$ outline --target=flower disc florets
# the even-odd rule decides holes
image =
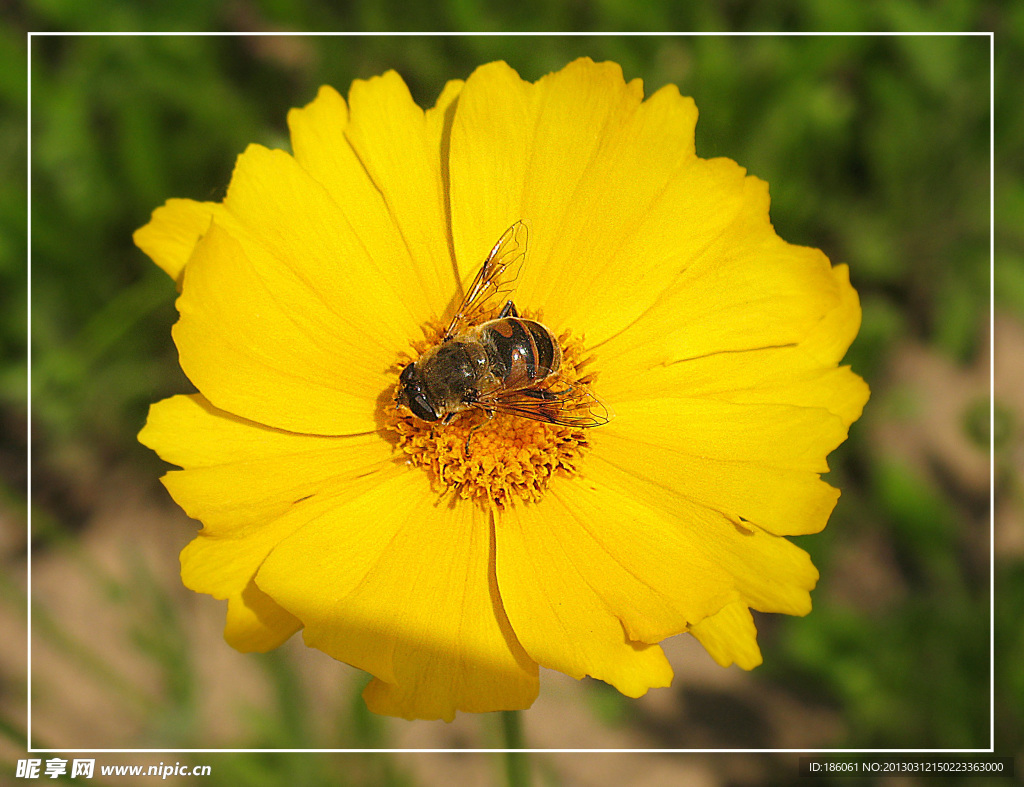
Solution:
[[[498,412],[491,415],[479,409],[470,409],[457,414],[448,424],[424,421],[411,414],[408,409],[390,402],[385,408],[385,426],[397,434],[398,446],[407,456],[410,464],[424,467],[430,475],[432,484],[439,494],[451,493],[463,499],[470,499],[485,507],[493,505],[503,509],[514,498],[537,502],[543,497],[549,481],[556,474],[575,475],[588,444],[586,429],[546,423],[511,414]],[[567,331],[558,337],[563,356],[557,384],[590,383],[594,375],[584,370],[593,358],[583,356],[582,342]],[[441,340],[442,330],[438,324],[425,329],[427,339],[413,344],[413,351],[394,368],[399,371]]]

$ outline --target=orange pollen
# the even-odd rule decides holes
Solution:
[[[384,408],[384,426],[397,435],[397,447],[406,454],[407,465],[424,467],[430,476],[432,485],[439,495],[453,494],[483,506],[504,508],[515,498],[535,502],[541,500],[552,477],[574,475],[588,446],[588,429],[547,423],[507,413],[496,413],[488,419],[488,413],[475,409],[459,412],[449,424],[423,421],[395,404],[392,396]],[[596,376],[585,369],[594,358],[584,356],[582,342],[567,331],[558,337],[563,354],[558,382],[589,384]],[[395,365],[396,374],[438,342],[443,332],[440,326],[431,325],[425,332],[427,339],[413,344],[413,352],[407,354]]]

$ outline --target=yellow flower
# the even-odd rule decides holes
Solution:
[[[818,477],[869,397],[864,381],[838,364],[859,328],[860,308],[845,266],[832,267],[822,252],[782,242],[768,221],[768,186],[728,159],[698,159],[694,149],[695,105],[670,85],[644,100],[640,80],[625,83],[618,65],[581,59],[531,84],[502,62],[481,66],[465,81],[448,82],[433,109],[418,109],[396,72],[353,84],[347,101],[326,86],[311,104],[288,115],[294,154],[252,145],[239,158],[223,204],[170,200],[134,239],[181,287],[174,335],[183,368],[200,393],[154,404],[139,440],[182,469],[164,476],[170,495],[205,527],[180,556],[186,586],[228,601],[226,640],[241,651],[267,651],[302,629],[305,643],[375,676],[363,695],[373,711],[410,718],[454,718],[454,712],[528,708],[538,692],[538,666],[602,679],[632,698],[669,684],[673,673],[658,643],[681,632],[696,636],[719,664],[752,668],[762,661],[750,609],[804,616],[818,575],[806,554],[783,537],[822,530],[840,493]],[[488,421],[471,410],[448,423],[420,421],[395,403],[399,372],[440,339],[471,279],[503,232],[520,219],[529,229],[528,254],[513,297],[519,311],[550,328],[565,353],[561,378],[594,391],[616,414],[611,423],[586,430],[501,414]]]

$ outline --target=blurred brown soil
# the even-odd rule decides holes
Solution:
[[[997,442],[995,540],[998,559],[1016,560],[1024,557],[1024,512],[1020,472],[1024,465],[1024,326],[1016,317],[997,313],[994,321],[996,340],[993,352],[986,324],[981,336],[982,349],[971,366],[962,367],[923,345],[907,341],[894,350],[884,383],[887,407],[870,415],[872,454],[903,462],[944,492],[962,508],[957,513],[965,519],[981,522],[984,537],[974,541],[979,553],[971,557],[982,564],[988,564],[988,530],[990,498],[990,457],[987,445],[989,395],[993,394],[997,413],[1007,427]],[[972,439],[970,421],[984,425],[984,432]],[[994,351],[994,385],[990,385],[990,359]]]

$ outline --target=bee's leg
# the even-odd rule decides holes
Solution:
[[[464,455],[467,460],[469,457],[469,448],[471,440],[475,432],[483,426],[490,422],[494,416],[494,412],[487,409],[487,420],[478,424],[470,429],[464,447]]]
[[[509,300],[502,309],[496,319],[502,319],[506,317],[519,317],[519,313],[514,305],[513,301]]]
[[[448,425],[457,413],[448,412],[441,420],[442,425]],[[441,463],[439,467],[439,478],[442,484],[447,485],[447,483],[444,477],[444,463]]]

